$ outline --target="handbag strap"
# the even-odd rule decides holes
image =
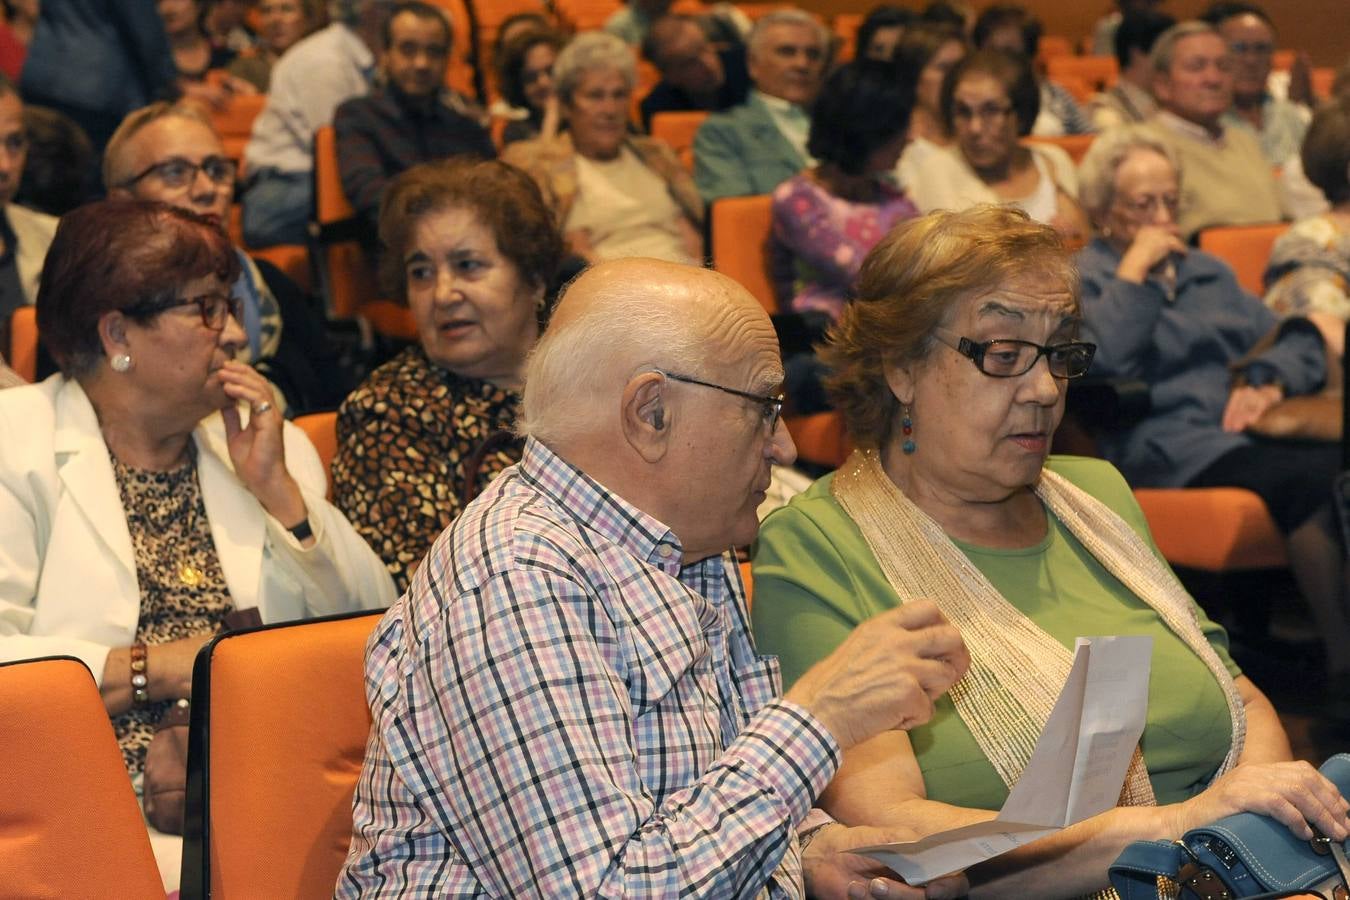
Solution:
[[[1111,884],[1122,900],[1158,900],[1157,878],[1161,876],[1176,881],[1183,866],[1190,860],[1184,848],[1177,843],[1166,841],[1135,841],[1127,846],[1108,869]]]

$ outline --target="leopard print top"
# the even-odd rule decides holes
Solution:
[[[113,470],[118,484],[132,542],[141,599],[136,641],[150,645],[217,631],[233,607],[212,536],[198,478],[195,443],[189,442],[188,459],[170,471],[156,471],[133,468],[112,457]],[[173,700],[165,700],[133,708],[111,718],[127,769],[133,778],[142,772],[146,753],[157,722]]]
[[[342,404],[337,423],[338,449],[332,466],[334,502],[385,563],[399,592],[406,590],[417,566],[438,536],[460,512],[467,466],[488,437],[513,425],[520,396],[482,380],[462,377],[433,364],[421,348],[414,346],[380,367]],[[474,495],[494,477],[520,459],[524,442],[512,440],[485,455],[474,477]]]

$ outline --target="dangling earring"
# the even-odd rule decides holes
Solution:
[[[122,373],[128,372],[132,366],[132,359],[128,354],[120,353],[113,356],[110,361],[110,366],[115,372]]]
[[[913,424],[908,405],[902,405],[902,412],[901,426],[904,439],[901,449],[905,455],[912,455],[916,450],[916,444],[912,437],[913,431]]]

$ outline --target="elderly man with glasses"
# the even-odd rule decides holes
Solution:
[[[519,429],[528,436],[522,462],[500,475],[436,542],[403,598],[391,608],[368,644],[366,676],[374,724],[355,797],[352,847],[337,887],[337,897],[468,896],[801,897],[804,888],[816,896],[957,897],[966,885],[960,876],[915,889],[878,876],[874,863],[844,851],[887,838],[885,829],[844,827],[810,811],[846,748],[882,730],[911,727],[931,716],[932,701],[964,673],[968,658],[958,635],[926,601],[875,617],[781,698],[777,662],[755,653],[740,574],[729,549],[752,542],[772,463],[791,463],[796,449],[779,419],[782,366],[770,318],[742,287],[711,271],[646,258],[599,263],[572,283],[527,365]]]
[[[222,142],[205,116],[194,105],[159,102],[130,113],[111,137],[104,158],[104,181],[110,196],[162,201],[206,217],[224,229],[229,217],[237,173],[237,163],[225,156]],[[240,303],[241,322],[248,339],[237,358],[254,365],[273,382],[291,415],[335,407],[351,386],[348,377],[336,365],[332,348],[328,344],[323,321],[314,313],[300,288],[277,267],[263,259],[253,259],[236,247],[243,271],[231,290]]]

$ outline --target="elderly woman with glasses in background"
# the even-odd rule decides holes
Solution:
[[[973,662],[958,688],[938,699],[932,721],[908,732],[893,731],[850,749],[821,803],[829,813],[850,824],[906,827],[917,836],[993,819],[1025,765],[1066,678],[1078,635],[1148,634],[1153,640],[1146,726],[1117,807],[969,871],[973,896],[1068,898],[1104,889],[1108,864],[1131,839],[1178,835],[1228,812],[1251,809],[1275,815],[1308,838],[1306,820],[1346,836],[1345,804],[1333,787],[1305,763],[1291,763],[1288,742],[1272,706],[1229,658],[1224,631],[1207,619],[1159,557],[1140,509],[1121,475],[1102,460],[1047,455],[1063,411],[1067,382],[1088,372],[1096,347],[1081,340],[1077,275],[1057,233],[1015,210],[980,205],[960,213],[941,212],[898,226],[865,261],[857,291],[821,354],[836,374],[829,386],[859,449],[842,467],[766,519],[754,557],[754,629],[760,652],[779,654],[785,686],[834,649],[861,621],[902,603],[931,598],[960,631]]]
[[[0,391],[0,512],[0,661],[64,654],[82,659],[99,684],[130,775],[138,786],[155,725],[175,703],[190,696],[193,659],[232,611],[256,608],[261,621],[272,622],[388,605],[394,586],[380,561],[342,515],[325,500],[326,476],[316,452],[300,430],[282,420],[265,378],[233,358],[245,339],[229,289],[239,264],[225,234],[203,217],[158,203],[114,200],[84,206],[63,217],[47,257],[37,303],[38,325],[62,372],[39,384]],[[155,843],[162,865],[175,848]]]
[[[1281,319],[1241,287],[1225,262],[1188,246],[1180,238],[1184,176],[1171,150],[1143,126],[1128,126],[1099,136],[1082,162],[1082,198],[1099,235],[1079,253],[1085,327],[1100,345],[1095,374],[1142,381],[1149,387],[1150,407],[1144,419],[1101,437],[1100,448],[1136,487],[1242,487],[1259,494],[1286,540],[1293,572],[1316,617],[1327,652],[1327,669],[1341,682],[1333,693],[1341,696],[1350,678],[1350,625],[1344,557],[1333,510],[1332,485],[1341,457],[1337,443],[1270,439],[1265,414],[1287,396],[1314,392],[1322,386],[1326,373],[1324,341],[1313,314]]]

